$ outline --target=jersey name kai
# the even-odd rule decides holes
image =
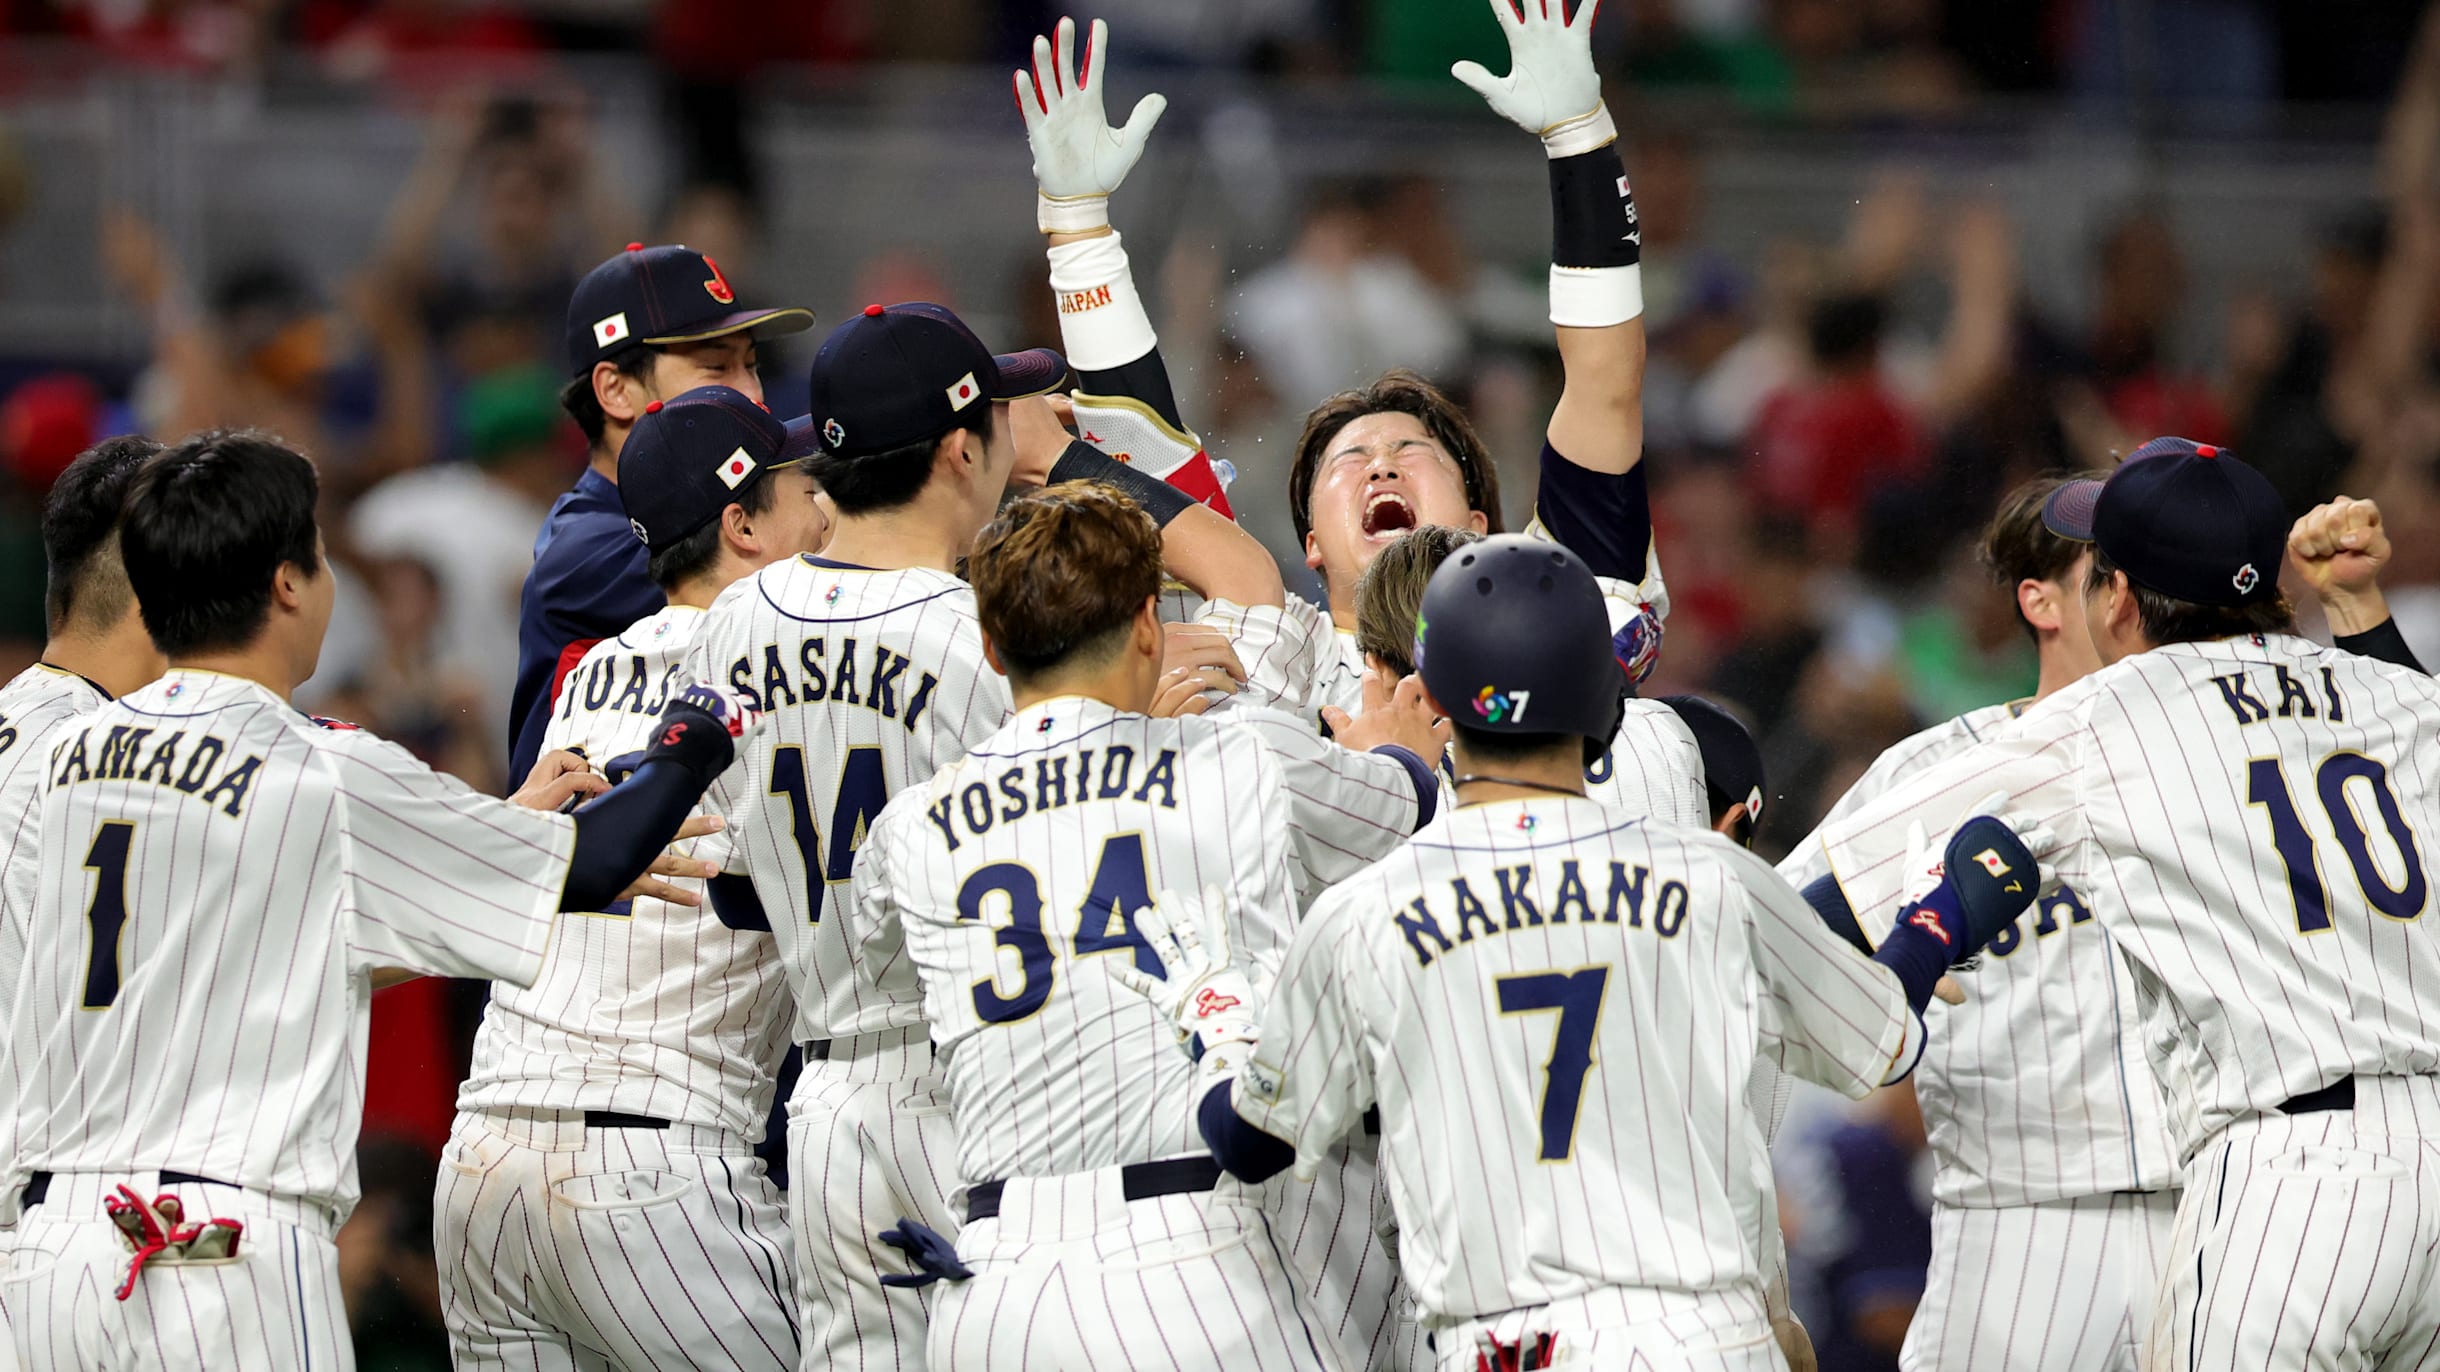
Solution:
[[[799,642],[795,657],[797,671],[791,676],[780,642],[764,643],[757,653],[738,656],[728,670],[728,683],[754,708],[767,711],[780,707],[834,702],[861,706],[900,723],[912,734],[932,699],[940,678],[928,669],[909,679],[910,658],[875,643],[869,655],[860,655],[857,638],[843,638],[835,661],[829,657],[826,637],[806,637]]]
[[[1431,967],[1436,957],[1475,940],[1478,927],[1485,938],[1523,929],[1570,923],[1603,923],[1644,929],[1647,891],[1653,888],[1650,868],[1613,859],[1608,864],[1606,892],[1598,915],[1578,859],[1558,862],[1556,884],[1547,884],[1548,872],[1526,863],[1493,869],[1499,918],[1461,875],[1448,881],[1449,899],[1436,910],[1433,902],[1419,894],[1406,910],[1392,913],[1420,967]],[[1662,939],[1673,939],[1683,927],[1688,912],[1689,888],[1678,878],[1663,878],[1651,897],[1651,929]],[[1543,878],[1550,895],[1547,912],[1534,896],[1536,877]],[[1447,934],[1442,914],[1451,915],[1455,936]]]
[[[2332,722],[2345,722],[2345,703],[2330,665],[2319,668],[2319,695],[2283,665],[2272,664],[2270,678],[2264,678],[2258,668],[2210,677],[2221,699],[2241,726],[2276,718],[2325,718]],[[2274,692],[2278,700],[2275,708],[2269,702]]]
[[[1136,750],[1120,743],[1098,751],[1099,774],[1095,773],[1097,750],[1085,747],[1073,755],[1075,784],[1070,785],[1069,753],[1035,758],[1030,771],[1022,764],[1009,767],[996,776],[996,793],[991,782],[977,780],[927,806],[926,812],[954,853],[962,843],[960,829],[979,838],[997,824],[1087,801],[1127,799],[1149,804],[1157,790],[1159,805],[1175,810],[1176,749],[1161,748],[1135,780]]]
[[[228,817],[242,817],[242,806],[263,762],[259,756],[249,755],[231,765],[227,747],[221,738],[206,733],[189,742],[188,731],[181,729],[158,736],[154,728],[114,724],[97,740],[97,725],[73,730],[55,746],[50,757],[53,789],[91,781],[146,782],[195,796],[207,806],[217,805]]]

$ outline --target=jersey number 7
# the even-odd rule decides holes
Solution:
[[[1539,1159],[1544,1162],[1569,1162],[1581,1104],[1584,1079],[1593,1061],[1592,1048],[1606,994],[1609,966],[1598,965],[1566,972],[1556,971],[1501,976],[1493,979],[1502,1015],[1557,1011],[1559,1016],[1550,1055],[1544,1065],[1545,1084],[1539,1112],[1541,1140]]]

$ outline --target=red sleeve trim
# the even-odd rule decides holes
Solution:
[[[555,706],[562,686],[568,676],[590,650],[603,640],[598,637],[570,642],[560,653],[552,676],[549,703]]]

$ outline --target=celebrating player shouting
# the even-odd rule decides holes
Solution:
[[[318,657],[334,593],[314,520],[317,478],[307,459],[258,434],[211,432],[150,458],[136,477],[120,526],[120,550],[146,629],[168,662],[166,675],[59,730],[41,780],[41,858],[16,1006],[17,1034],[40,1051],[23,1065],[9,1129],[27,1179],[0,1298],[31,1367],[301,1368],[351,1366],[333,1234],[353,1205],[370,988],[399,969],[531,983],[560,910],[603,909],[646,869],[729,758],[739,718],[717,692],[700,689],[670,700],[632,780],[569,817],[480,796],[368,733],[321,726],[287,703]],[[580,789],[564,776],[530,799],[547,806]]]
[[[1167,958],[1167,983],[1144,982],[1202,1042],[1203,1133],[1228,1171],[1252,1179],[1315,1159],[1377,1106],[1405,1271],[1448,1372],[1479,1366],[1765,1368],[1780,1365],[1739,1200],[1757,1134],[1745,1102],[1755,1054],[1854,1097],[1908,1072],[1922,1046],[1919,1012],[1944,968],[2012,920],[2034,893],[2038,873],[2016,836],[1986,817],[1964,823],[1947,846],[1947,876],[1905,906],[1876,966],[1847,949],[1768,865],[1714,833],[1627,818],[1582,797],[1582,760],[1613,733],[1625,683],[1605,640],[1606,613],[1590,572],[1564,548],[1503,536],[1458,551],[1424,595],[1418,669],[1435,702],[1496,700],[1495,712],[1453,714],[1460,808],[1367,870],[1324,894],[1298,930],[1248,1053],[1249,1017],[1202,1014],[1194,991],[1213,970],[1191,951]]]
[[[1558,0],[1490,0],[1510,48],[1511,72],[1497,79],[1473,61],[1458,63],[1451,74],[1483,96],[1497,113],[1540,137],[1548,155],[1554,239],[1549,302],[1565,379],[1540,460],[1535,533],[1568,545],[1603,581],[1623,656],[1638,679],[1649,668],[1668,603],[1652,544],[1642,453],[1641,397],[1645,352],[1638,237],[1633,202],[1589,46],[1596,4],[1583,0],[1571,18]],[[1497,532],[1500,498],[1493,461],[1461,409],[1420,377],[1395,372],[1364,388],[1331,398],[1307,417],[1290,476],[1290,507],[1310,566],[1321,573],[1339,637],[1337,661],[1324,665],[1326,702],[1351,711],[1359,707],[1364,663],[1355,643],[1358,579],[1380,551],[1409,529],[1428,524]]]

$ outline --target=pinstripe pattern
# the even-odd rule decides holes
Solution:
[[[1969,995],[1963,1006],[1935,1002],[1924,1012],[1930,1041],[1915,1080],[1936,1165],[1934,1196],[1943,1205],[1980,1207],[2015,1206],[2175,1186],[2178,1168],[2159,1088],[2134,1010],[2134,984],[2107,931],[2074,901],[2053,896],[2017,922],[2014,940],[1959,976]],[[2001,705],[1978,710],[1917,734],[1887,750],[1825,816],[1825,833],[1878,799],[1913,786],[1916,778],[2011,728],[2018,707]],[[1830,871],[1819,834],[1800,842],[1780,868],[1799,887]],[[1877,939],[1889,925],[1885,912],[1864,932]]]
[[[1933,1207],[1933,1264],[1900,1360],[1906,1372],[1960,1372],[1985,1368],[2009,1372],[2134,1372],[2172,1239],[2178,1199],[2175,1192],[2126,1192],[2004,1208]]]
[[[1858,1096],[1910,1064],[1919,1037],[1893,977],[1840,945],[1769,867],[1711,833],[1623,820],[1591,801],[1534,799],[1464,807],[1320,900],[1299,930],[1265,1015],[1262,1043],[1236,1091],[1239,1114],[1316,1160],[1376,1102],[1382,1114],[1381,1156],[1399,1223],[1401,1261],[1429,1325],[1632,1288],[1743,1291],[1759,1316],[1761,1289],[1756,1259],[1735,1203],[1757,1135],[1746,1092],[1756,1052],[1769,1052],[1795,1073]],[[1588,967],[1608,968],[1565,1159],[1543,1164],[1543,1085],[1557,1048],[1554,1016],[1501,1014],[1493,979]],[[1449,944],[1409,930],[1419,900]],[[1640,894],[1605,898],[1642,871]]]
[[[572,821],[480,796],[368,733],[320,729],[262,686],[231,677],[182,670],[96,711],[57,737],[43,794],[44,853],[17,1009],[19,1032],[41,1045],[16,1103],[18,1163],[30,1169],[103,1175],[164,1168],[211,1176],[345,1212],[353,1205],[371,970],[384,966],[529,983],[540,968],[573,840]],[[97,964],[88,912],[98,897],[91,845],[107,823],[130,824],[125,921],[114,952],[118,989],[106,1009],[83,1009]],[[113,730],[147,730],[142,747],[115,768],[101,764]]]
[[[1776,1372],[1786,1366],[1772,1337],[1760,1298],[1753,1291],[1635,1291],[1610,1289],[1533,1308],[1462,1322],[1438,1332],[1440,1372],[1481,1372],[1478,1360],[1499,1348],[1534,1347],[1541,1336],[1553,1336],[1547,1367],[1588,1372]]]
[[[695,1125],[659,1130],[585,1128],[581,1112],[460,1113],[443,1159],[436,1194],[436,1247],[453,1360],[459,1369],[576,1369],[600,1363],[624,1369],[795,1369],[799,1347],[784,1200],[739,1134]]]
[[[790,1217],[797,1245],[799,1297],[805,1320],[802,1366],[806,1372],[921,1372],[925,1365],[925,1293],[880,1285],[880,1274],[908,1270],[904,1256],[878,1242],[876,1235],[902,1217],[919,1219],[944,1235],[954,1235],[955,1139],[945,1094],[934,1076],[920,1067],[930,1056],[916,1033],[914,1046],[863,1058],[808,1062],[789,1106]]]
[[[2230,1126],[2195,1160],[2178,1214],[2172,1255],[2143,1354],[2146,1372],[2314,1368],[2421,1369],[2440,1365],[2440,1079],[2358,1078],[2355,1110],[2253,1117]]]
[[[1262,1203],[1290,1270],[1308,1300],[1318,1332],[1339,1344],[1350,1364],[1377,1372],[1420,1372],[1433,1364],[1397,1266],[1378,1231],[1396,1229],[1377,1161],[1377,1141],[1360,1131],[1334,1146],[1308,1180],[1286,1172],[1264,1185]]]
[[[1316,1332],[1259,1208],[1228,1182],[1218,1192],[1126,1201],[1115,1168],[1061,1177],[1009,1180],[1000,1216],[975,1223],[960,1236],[960,1256],[978,1275],[943,1288],[932,1329],[932,1363],[964,1372],[1115,1372],[1148,1367],[1233,1372],[1346,1368],[1334,1343]]]
[[[194,1369],[269,1369],[273,1372],[351,1372],[355,1362],[340,1291],[330,1215],[235,1187],[185,1185],[163,1188],[154,1175],[129,1171],[112,1177],[66,1174],[55,1178],[45,1203],[32,1208],[6,1240],[10,1262],[0,1292],[24,1372],[190,1372]],[[129,1255],[114,1226],[103,1218],[102,1197],[121,1179],[148,1195],[168,1190],[180,1196],[192,1214],[234,1218],[245,1225],[237,1260],[202,1265],[148,1265],[127,1302],[114,1299]]]

